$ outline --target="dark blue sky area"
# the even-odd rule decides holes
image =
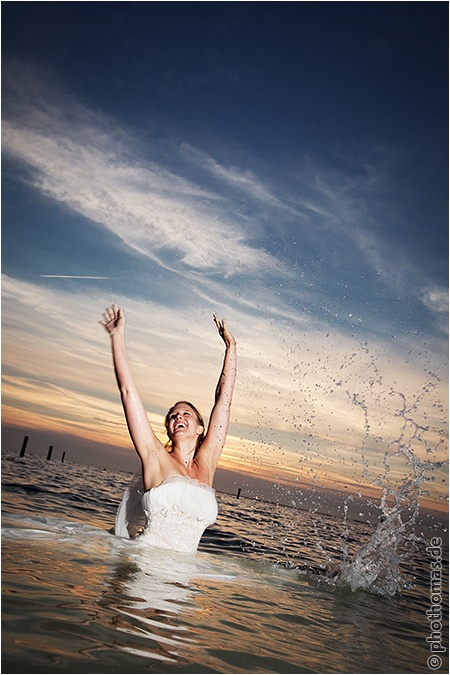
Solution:
[[[109,106],[144,123],[147,112],[171,115],[198,128],[221,126],[222,133],[229,133],[236,125],[264,145],[286,134],[285,124],[289,123],[292,142],[329,142],[337,135],[349,140],[361,134],[386,133],[403,139],[414,133],[414,142],[438,140],[436,134],[444,130],[447,107],[445,77],[447,70],[447,2],[335,3],[257,3],[198,2],[106,3],[108,2],[32,3],[3,3],[3,55],[45,63],[63,77],[70,79],[78,94],[95,99],[104,97]]]

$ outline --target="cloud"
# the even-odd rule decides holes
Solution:
[[[246,229],[246,222],[227,215],[226,210],[211,206],[222,201],[221,195],[181,177],[161,164],[142,159],[136,151],[137,140],[126,133],[117,131],[113,122],[100,113],[94,113],[60,91],[55,102],[55,91],[42,88],[34,99],[31,95],[29,107],[24,106],[22,91],[17,105],[8,105],[3,127],[3,150],[8,156],[25,164],[31,171],[29,181],[39,191],[114,233],[126,246],[168,268],[183,265],[190,269],[208,271],[227,276],[244,272],[256,274],[262,270],[275,268],[276,261],[270,254],[252,243]],[[53,103],[46,103],[46,95]],[[34,84],[31,94],[37,92]]]
[[[5,74],[3,114],[3,152],[27,168],[30,186],[117,236],[124,249],[184,279],[205,297],[226,298],[233,304],[293,320],[307,306],[317,314],[325,307],[331,314],[339,315],[350,300],[346,289],[358,278],[364,279],[366,330],[389,331],[390,317],[383,319],[369,309],[376,304],[395,305],[398,296],[413,296],[433,313],[439,331],[446,328],[427,273],[412,264],[406,247],[393,246],[385,219],[396,219],[395,209],[388,209],[389,160],[379,161],[380,149],[366,149],[361,157],[350,150],[334,164],[300,157],[296,166],[273,168],[271,177],[249,161],[246,168],[227,163],[186,142],[149,140],[149,134],[137,134],[100,112],[86,107],[40,72],[26,71],[16,65]],[[361,286],[357,283],[352,301],[359,303]],[[397,306],[389,308],[397,316]]]
[[[238,167],[227,167],[203,151],[188,144],[183,143],[181,147],[183,154],[185,154],[189,161],[194,162],[218,181],[219,184],[225,184],[248,196],[260,204],[294,214],[298,213],[289,207],[284,201],[280,199],[268,185],[266,185],[262,179],[249,169],[243,170]]]
[[[449,300],[448,288],[440,287],[436,285],[432,285],[422,290],[422,300],[425,306],[435,317],[440,329],[444,333],[448,333],[448,322]]]
[[[365,282],[364,293],[373,295],[374,305],[386,292],[394,304],[399,297],[412,298],[421,303],[428,288],[435,285],[429,278],[429,269],[414,262],[412,252],[420,239],[422,228],[413,236],[414,217],[408,203],[411,199],[409,184],[415,180],[409,166],[413,161],[410,154],[392,146],[387,147],[381,143],[364,148],[348,148],[342,156],[330,156],[328,161],[305,158],[291,176],[297,185],[296,196],[291,203],[307,220],[308,226],[302,230],[303,238],[311,238],[329,269],[336,269],[343,278],[347,269],[351,269],[354,277],[358,274]],[[440,327],[439,306],[428,303],[428,309],[434,313]],[[406,234],[402,240],[399,235],[402,231]]]

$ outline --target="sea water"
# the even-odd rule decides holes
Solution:
[[[426,536],[401,536],[405,525],[389,514],[376,525],[241,497],[218,493],[219,518],[205,533],[196,555],[143,549],[138,541],[122,540],[111,534],[115,512],[130,475],[85,466],[4,452],[2,466],[3,627],[2,634],[3,673],[415,673],[448,672],[446,621],[448,549],[445,524],[434,521]],[[431,570],[442,570],[442,586],[431,586]]]

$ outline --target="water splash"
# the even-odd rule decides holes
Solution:
[[[400,565],[406,554],[400,552],[400,548],[410,537],[406,524],[402,521],[400,513],[395,506],[385,519],[381,518],[377,527],[369,542],[357,550],[351,561],[343,561],[337,570],[331,570],[332,576],[335,571],[340,581],[349,584],[353,591],[364,590],[386,596],[392,596],[398,593],[407,585],[400,570]]]
[[[417,536],[414,529],[419,513],[421,497],[427,494],[422,485],[433,478],[428,475],[447,463],[441,461],[421,460],[418,453],[425,447],[426,453],[430,454],[434,450],[426,443],[425,434],[429,428],[414,421],[413,414],[417,407],[418,398],[408,407],[405,395],[391,389],[391,395],[397,395],[402,403],[397,415],[403,419],[400,435],[387,449],[384,456],[384,473],[372,480],[366,455],[366,445],[370,429],[368,408],[364,400],[353,394],[352,403],[361,407],[364,414],[365,434],[362,445],[363,477],[371,479],[371,483],[382,488],[381,500],[377,507],[380,511],[379,522],[369,541],[358,549],[350,560],[347,557],[347,548],[343,547],[344,559],[341,563],[329,562],[326,575],[349,585],[353,591],[364,590],[384,596],[394,596],[408,586],[400,566],[408,557],[408,547],[414,546],[421,541]],[[396,486],[391,474],[391,461],[394,457],[403,459],[410,472],[408,476],[404,476]],[[344,507],[345,519],[348,513]]]

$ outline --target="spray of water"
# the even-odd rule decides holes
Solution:
[[[419,541],[414,529],[419,514],[420,497],[428,493],[423,489],[426,482],[433,479],[433,471],[443,466],[444,462],[426,461],[420,459],[414,447],[420,448],[426,444],[425,433],[428,429],[414,420],[413,413],[417,405],[417,399],[411,406],[407,405],[406,397],[401,393],[392,390],[390,394],[399,396],[401,404],[398,414],[403,420],[400,435],[386,451],[384,458],[384,473],[371,482],[382,487],[382,495],[378,507],[380,512],[378,524],[370,540],[356,551],[352,558],[348,559],[344,549],[344,560],[340,564],[330,563],[328,567],[328,576],[334,577],[350,586],[353,591],[360,589],[386,596],[394,596],[408,585],[401,570],[401,564],[408,556],[408,549]],[[353,394],[352,402],[361,407],[364,413],[366,433],[362,450],[363,474],[365,478],[371,478],[365,454],[366,442],[370,428],[367,407],[363,401]],[[391,477],[391,462],[394,457],[403,459],[411,472],[397,484]],[[432,448],[427,447],[426,452],[432,452]]]

